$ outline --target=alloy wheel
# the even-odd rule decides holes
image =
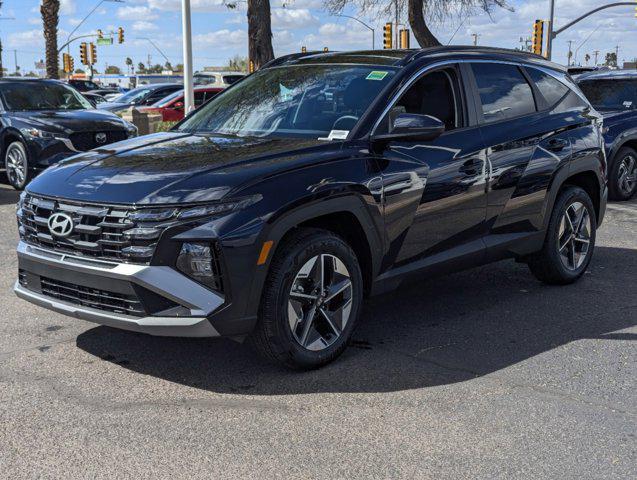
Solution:
[[[632,155],[627,155],[622,159],[619,167],[617,184],[619,189],[626,195],[630,195],[634,192],[637,181],[637,159]]]
[[[27,173],[27,164],[25,155],[19,147],[14,146],[10,146],[6,155],[6,172],[11,184],[15,186],[22,186],[25,180]]]
[[[565,211],[561,220],[558,235],[558,245],[560,257],[563,265],[568,269],[572,271],[579,269],[585,261],[588,256],[591,238],[592,225],[590,215],[586,206],[577,200],[568,206]]]
[[[328,254],[320,254],[307,261],[296,275],[289,294],[288,303],[288,319],[291,332],[298,344],[311,351],[320,351],[326,349],[339,339],[349,320],[352,308],[352,299],[353,291],[350,273],[344,263],[334,255]]]

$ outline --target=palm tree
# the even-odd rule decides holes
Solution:
[[[128,72],[130,75],[131,71],[131,67],[133,66],[133,60],[129,57],[127,57],[125,61],[126,66],[127,66]]]
[[[248,42],[249,58],[254,64],[256,70],[274,58],[272,43],[271,16],[270,4],[269,0],[248,0],[247,4],[248,30]]]
[[[43,29],[45,41],[46,57],[46,67],[47,77],[56,79],[59,78],[58,50],[57,45],[57,33],[59,18],[60,0],[43,0],[40,9],[43,22]]]

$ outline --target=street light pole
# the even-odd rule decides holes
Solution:
[[[356,21],[368,29],[372,32],[372,50],[375,50],[375,29],[370,26],[361,20],[355,17],[343,14],[335,14],[335,16],[348,18]]]
[[[184,111],[188,114],[194,107],[194,95],[192,57],[192,42],[191,23],[190,0],[182,0],[182,25],[183,45],[184,87]]]
[[[548,27],[547,50],[547,58],[550,62],[552,54],[552,46],[554,26],[555,2],[555,0],[550,0],[550,14]]]

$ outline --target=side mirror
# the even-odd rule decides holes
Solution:
[[[372,141],[376,142],[387,143],[393,141],[430,141],[439,137],[445,130],[445,124],[439,119],[429,115],[402,113],[395,118],[392,124],[390,133],[373,136]]]

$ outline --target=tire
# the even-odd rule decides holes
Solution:
[[[594,250],[597,224],[594,206],[589,196],[583,189],[573,186],[567,186],[559,195],[555,203],[542,250],[531,256],[527,261],[530,269],[536,278],[545,283],[555,285],[566,285],[574,282],[582,276],[590,263]],[[568,220],[566,216],[568,210]],[[572,230],[570,224],[574,226]]]
[[[318,368],[333,361],[344,351],[352,334],[361,306],[363,295],[362,275],[358,260],[354,252],[344,240],[328,231],[316,229],[300,229],[280,245],[273,258],[263,291],[257,325],[248,340],[255,350],[265,358],[293,369],[306,370]],[[318,291],[321,265],[324,273],[325,295]]]
[[[637,152],[632,148],[626,147],[622,147],[615,156],[609,175],[609,195],[612,200],[621,201],[625,201],[633,197],[637,191]]]
[[[28,156],[27,151],[24,145],[21,141],[13,141],[7,148],[5,153],[4,164],[7,180],[9,184],[17,190],[23,190],[29,182],[31,180],[32,174],[29,168]]]

